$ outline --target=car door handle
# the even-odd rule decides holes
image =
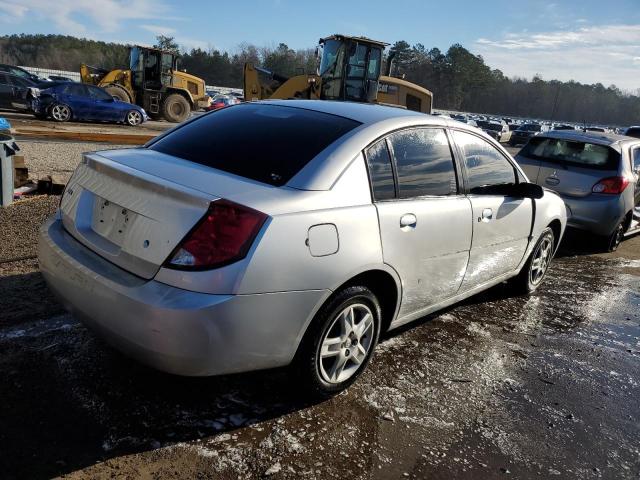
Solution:
[[[405,227],[415,228],[417,224],[417,218],[414,214],[408,213],[409,214],[404,214],[400,219],[400,228],[407,228]]]
[[[491,208],[485,208],[482,212],[482,216],[478,218],[478,222],[487,222],[491,220],[493,216],[493,212]]]

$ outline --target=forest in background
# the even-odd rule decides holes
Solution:
[[[461,45],[455,43],[445,52],[435,48],[428,49],[422,44],[411,45],[404,41],[398,41],[388,50],[396,53],[393,73],[433,91],[434,97],[434,108],[441,109],[594,124],[621,125],[640,124],[640,96],[622,91],[614,85],[606,86],[599,83],[589,85],[573,81],[544,80],[539,74],[530,79],[506,77],[500,70],[491,68],[480,55],[475,55]],[[172,38],[159,36],[157,45],[181,51],[180,67],[204,79],[208,85],[242,88],[243,63],[250,62],[286,76],[314,72],[316,67],[315,48],[295,50],[282,43],[275,47],[261,47],[244,43],[231,53],[215,49],[205,50],[198,48],[187,51],[179,48]],[[107,68],[128,66],[128,46],[124,45],[60,35],[21,35],[0,36],[0,63],[77,71],[81,63]]]

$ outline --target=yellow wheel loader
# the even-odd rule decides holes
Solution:
[[[82,64],[80,68],[82,82],[102,87],[114,97],[122,101],[136,104],[142,107],[152,119],[162,119],[177,123],[187,119],[191,111],[208,107],[211,103],[211,98],[205,93],[205,80],[178,70],[178,57],[175,53],[146,47],[136,46],[130,48],[130,69],[115,69],[110,71]]]
[[[430,91],[420,86],[404,80],[390,76],[393,55],[388,60],[385,75],[381,75],[382,52],[389,44],[362,37],[354,37],[342,35],[334,35],[320,40],[318,50],[322,50],[317,73],[299,75],[289,78],[248,63],[244,67],[244,96],[247,101],[266,99],[311,99],[334,100],[374,103],[398,106],[425,113],[431,113],[433,96]]]

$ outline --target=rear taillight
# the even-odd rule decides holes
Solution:
[[[619,194],[623,192],[629,183],[628,179],[624,177],[620,176],[611,177],[605,178],[596,183],[592,188],[592,193],[613,194]]]
[[[222,199],[211,203],[206,215],[201,220],[183,240],[174,251],[166,263],[167,267],[179,269],[198,270],[209,269],[229,264],[244,258],[247,254],[256,236],[267,218],[265,214],[242,205]]]

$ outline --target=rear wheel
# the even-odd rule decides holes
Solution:
[[[141,124],[143,120],[142,115],[139,111],[135,110],[130,110],[132,111],[127,112],[125,119],[126,124],[130,126],[137,126]]]
[[[58,122],[65,122],[70,120],[72,116],[71,108],[66,105],[62,104],[54,104],[50,110],[50,114],[53,119]]]
[[[131,99],[127,91],[122,87],[118,85],[108,85],[105,89],[106,92],[113,97],[123,102],[131,103]]]
[[[616,251],[623,239],[625,233],[626,219],[618,224],[612,234],[604,239],[604,247],[605,251],[610,252]]]
[[[555,241],[553,230],[548,226],[542,233],[528,260],[518,275],[510,281],[511,285],[516,293],[523,294],[529,294],[536,290],[541,283],[546,273],[553,256]]]
[[[340,291],[319,310],[304,338],[296,359],[296,366],[302,381],[313,395],[325,397],[338,393],[352,385],[365,369],[371,358],[379,337],[381,321],[381,310],[378,300],[368,288],[361,286],[353,286]]]
[[[164,101],[162,106],[164,118],[170,122],[177,123],[185,121],[189,116],[191,109],[190,102],[183,96],[175,93],[168,96]]]

